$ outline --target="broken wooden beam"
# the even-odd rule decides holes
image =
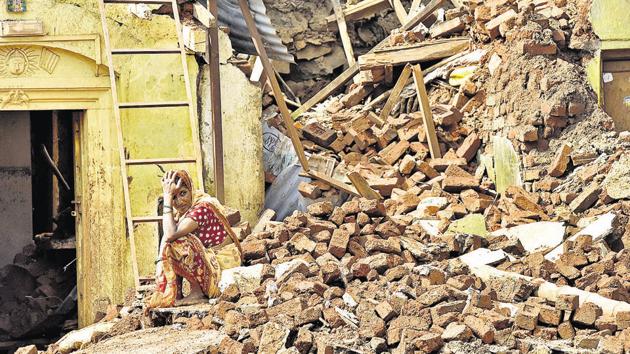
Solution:
[[[344,15],[341,5],[339,0],[330,0],[332,4],[334,11],[344,51],[347,61],[349,65],[354,65],[356,61],[354,57],[354,53],[351,41],[348,34],[346,21]]]
[[[433,159],[441,157],[441,153],[435,130],[432,114],[431,107],[430,108],[428,97],[425,86],[422,71],[420,65],[413,65],[413,76],[421,109],[424,128],[431,156]]]
[[[375,199],[377,200],[382,199],[381,195],[369,186],[368,182],[357,172],[350,172],[347,176],[355,187],[359,194],[364,197],[368,199]]]
[[[402,25],[404,25],[407,20],[408,15],[401,1],[402,0],[390,0],[391,7],[393,8],[396,16],[401,24]]]
[[[365,0],[360,2],[355,5],[347,6],[343,11],[343,15],[347,21],[353,21],[369,17],[383,10],[390,8],[389,0]],[[331,15],[326,18],[328,24],[328,28],[331,30],[337,29],[336,20],[336,15]]]
[[[281,90],[272,66],[255,23],[247,1],[245,0],[239,0],[239,4],[249,31],[258,54],[260,58],[269,82],[271,85],[275,100],[280,110],[281,115],[284,121],[289,137],[290,137],[297,156],[304,171],[308,172],[309,168],[302,144],[299,138],[297,130],[293,124],[290,113]]]
[[[452,40],[444,41],[433,44],[427,43],[420,47],[416,46],[409,48],[403,48],[378,52],[373,52],[360,56],[358,62],[359,66],[359,70],[368,70],[386,65],[400,65],[408,63],[414,63],[430,61],[446,58],[456,54],[468,48],[469,44],[469,39],[462,39],[458,38]]]
[[[359,66],[357,64],[352,65],[336,78],[323,88],[315,95],[295,111],[294,111],[291,118],[295,119],[308,110],[328,97],[353,77],[359,72]],[[445,3],[446,0],[433,0],[428,4],[419,12],[403,25],[402,30],[405,31],[411,29],[430,16],[441,6]],[[374,52],[375,49],[381,45],[389,42],[389,36],[388,36],[369,52]]]
[[[306,173],[311,177],[321,181],[339,190],[355,196],[361,196],[357,190],[352,186],[328,176],[322,173],[312,170]]]
[[[406,65],[400,75],[398,80],[392,90],[390,95],[383,108],[380,114],[380,119],[386,122],[392,109],[399,99],[402,92],[407,83],[407,82],[411,75],[412,70],[410,65]]]

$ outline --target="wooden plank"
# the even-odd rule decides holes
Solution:
[[[455,33],[462,32],[465,28],[465,23],[460,16],[447,21],[441,22],[431,27],[429,32],[431,38],[443,37]]]
[[[105,5],[103,0],[99,0],[98,2],[105,47],[106,51],[110,81],[115,120],[117,141],[118,145],[119,159],[123,189],[124,203],[125,207],[127,231],[129,236],[129,242],[132,270],[132,274],[134,278],[134,283],[136,290],[139,286],[139,273],[136,252],[134,229],[132,218],[130,198],[127,171],[127,167],[125,163],[126,158],[125,153],[121,119],[118,98],[116,82],[116,75],[114,70],[108,26],[107,25]]]
[[[262,232],[268,222],[272,221],[276,214],[275,210],[269,209],[265,209],[261,214],[256,224],[252,230],[252,233]]]
[[[410,50],[415,48],[431,46],[437,44],[451,42],[461,40],[470,39],[467,37],[459,36],[461,37],[442,38],[438,38],[425,41],[417,43],[405,43],[395,46],[380,47],[371,52],[372,53],[395,52],[402,50]]]
[[[52,111],[52,158],[54,165],[58,166],[60,158],[59,137],[59,118],[58,111]],[[51,215],[56,215],[60,209],[60,191],[59,186],[61,181],[53,179],[52,182],[52,196]]]
[[[86,141],[82,128],[84,120],[82,118],[85,111],[72,111],[72,134],[74,186],[74,197],[72,202],[76,213],[75,220],[76,257],[77,289],[84,299],[88,299],[92,297],[85,292],[89,289],[92,282],[90,282],[89,271],[92,267],[92,258],[88,256],[94,248],[90,247],[90,239],[86,240],[85,236],[87,233],[89,223],[84,222],[82,208],[83,195],[87,190],[87,186],[83,183],[85,180],[82,169],[85,164],[82,154],[82,148],[81,143]],[[78,320],[85,325],[85,319],[89,318],[88,323],[92,319],[94,314],[89,311],[89,304],[85,301],[77,303]],[[110,180],[114,181],[114,175]]]
[[[426,5],[423,9],[416,14],[411,17],[405,24],[402,29],[406,31],[416,26],[423,21],[428,18],[440,7],[447,1],[445,0],[433,0]]]
[[[413,72],[413,76],[421,109],[423,122],[431,156],[433,159],[442,157],[434,125],[432,114],[421,68],[419,64],[412,66]]]
[[[348,6],[343,10],[343,14],[345,18],[348,22],[366,18],[386,9],[390,7],[388,0],[364,0],[354,5]],[[336,15],[331,15],[326,18],[328,24],[328,28],[332,30],[337,29],[336,20]]]
[[[391,5],[394,10],[396,16],[401,24],[402,26],[406,23],[408,15],[401,1],[402,0],[390,0]]]
[[[373,100],[368,104],[364,105],[364,106],[361,111],[370,111],[375,107],[384,101],[388,99],[388,98],[391,94],[392,89],[389,89],[381,94]]]
[[[359,69],[358,65],[352,65],[336,78],[323,88],[319,92],[306,102],[292,114],[292,118],[295,119],[329,96],[358,73]],[[409,30],[427,18],[442,5],[447,0],[433,0],[409,20],[402,28],[403,31]],[[388,44],[390,40],[388,36],[370,51],[371,54],[375,49],[384,44]]]
[[[308,172],[309,176],[316,179],[328,184],[333,187],[339,190],[355,196],[360,196],[359,192],[352,186],[335,179],[319,172],[312,170]],[[239,0],[242,1],[244,0]]]
[[[292,118],[281,91],[275,74],[260,35],[257,29],[251,12],[247,0],[239,0],[239,4],[251,36],[265,71],[268,80],[271,85],[275,100],[279,108],[295,150],[297,156],[304,171],[308,172],[309,168],[302,144],[299,138],[298,132],[293,124]]]
[[[454,55],[468,48],[470,43],[469,39],[457,39],[459,40],[450,41],[429,45],[407,49],[402,49],[376,53],[370,53],[360,56],[358,61],[360,70],[368,70],[386,65],[399,65],[409,63],[416,63],[437,60]]]
[[[392,109],[399,99],[401,94],[409,79],[411,75],[412,70],[410,65],[406,65],[403,70],[398,80],[395,85],[392,89],[392,91],[381,112],[380,117],[381,120],[386,122],[388,119]]]
[[[630,71],[630,61],[604,61],[602,65],[603,65],[603,71],[606,72],[626,72]]]
[[[133,159],[125,160],[125,165],[138,165],[159,164],[194,163],[197,161],[195,157],[182,158],[179,157],[175,158],[161,158],[139,159]]]
[[[180,54],[180,48],[117,48],[111,50],[113,55],[131,55],[138,54],[136,55],[157,54]]]
[[[136,223],[152,223],[159,222],[163,220],[163,217],[161,216],[136,216],[138,217],[133,217],[133,222]]]
[[[370,199],[375,199],[379,200],[382,199],[381,195],[369,186],[367,182],[359,173],[355,171],[348,174],[347,176],[355,187],[361,196]]]
[[[193,17],[199,21],[203,25],[207,28],[209,28],[212,26],[216,26],[216,18],[211,14],[209,10],[197,1],[192,2],[193,8]]]
[[[48,249],[57,250],[69,250],[76,249],[76,240],[75,236],[70,238],[62,239],[51,239],[49,243],[47,245],[43,246]]]
[[[351,65],[355,64],[356,62],[354,55],[352,44],[347,31],[347,26],[346,22],[341,5],[339,0],[330,0],[332,4],[337,22],[342,43],[348,64]]]
[[[213,128],[213,146],[214,164],[215,194],[220,203],[225,203],[224,167],[223,135],[220,78],[220,67],[218,29],[216,25],[210,26],[207,33],[207,55],[209,59],[210,94]],[[218,18],[218,10],[216,0],[208,0],[208,10],[214,18]]]
[[[118,106],[121,109],[146,108],[156,108],[179,107],[184,107],[189,106],[189,101],[163,101],[161,102],[129,102],[119,103]]]
[[[413,0],[411,4],[410,9],[408,13],[407,21],[411,19],[415,13],[417,13],[421,4],[421,0]]]

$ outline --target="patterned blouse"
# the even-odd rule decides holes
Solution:
[[[212,209],[208,207],[203,203],[199,203],[191,208],[184,216],[193,220],[198,223],[198,228],[193,232],[200,240],[205,248],[222,244],[227,235],[227,232],[217,216]]]

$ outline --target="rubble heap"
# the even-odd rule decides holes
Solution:
[[[73,267],[68,267],[67,272],[63,269],[65,258],[53,259],[55,257],[45,257],[39,253],[34,243],[24,247],[23,251],[15,256],[13,264],[6,265],[0,271],[0,340],[5,341],[49,335],[54,336],[58,335],[60,329],[67,331],[77,328],[76,316],[72,319],[67,319],[76,307],[76,295],[71,299],[67,299],[76,283],[76,274]]]

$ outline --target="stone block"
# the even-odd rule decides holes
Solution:
[[[573,200],[569,206],[571,210],[575,213],[583,212],[592,206],[597,200],[601,191],[601,187],[596,183],[592,183],[588,186]]]
[[[578,307],[578,308],[573,315],[573,322],[579,324],[583,325],[590,326],[594,325],[596,320],[603,314],[602,309],[597,305],[593,303],[587,302]]]
[[[303,196],[306,198],[312,199],[316,199],[320,197],[322,192],[320,188],[317,186],[313,184],[305,182],[301,182],[298,186],[298,192]]]
[[[566,171],[570,160],[570,155],[572,151],[571,145],[567,143],[564,143],[557,152],[552,163],[551,164],[548,169],[548,175],[555,177],[559,177],[563,175]]]
[[[333,233],[329,244],[328,251],[334,256],[341,259],[346,252],[347,246],[349,241],[350,235],[348,231],[341,229],[336,229]]]
[[[475,157],[477,152],[481,145],[481,140],[476,133],[472,133],[466,137],[458,149],[457,149],[456,154],[458,157],[465,158],[469,162]]]
[[[302,130],[303,135],[308,139],[323,147],[329,147],[332,142],[337,138],[337,134],[334,130],[327,128],[318,122],[312,122],[314,123],[307,124]]]
[[[475,316],[469,315],[465,317],[464,323],[472,330],[475,335],[481,339],[484,344],[490,344],[494,342],[495,329],[490,325],[484,321]]]

